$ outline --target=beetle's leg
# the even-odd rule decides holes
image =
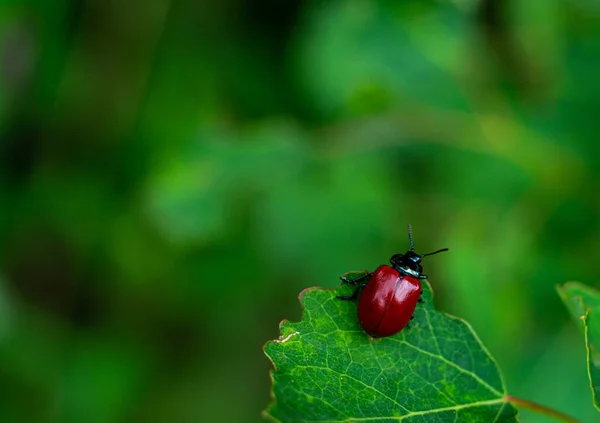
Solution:
[[[418,279],[428,279],[428,277],[426,275],[422,274],[418,276]]]
[[[419,303],[423,303],[425,301],[420,297],[419,296],[418,301]]]
[[[415,318],[414,314],[413,314],[410,319],[411,320],[413,320]]]
[[[366,286],[366,283],[359,285],[351,296],[337,296],[338,299],[345,300],[356,300],[358,296],[359,291]]]
[[[342,282],[348,284],[355,285],[364,280],[371,277],[372,273],[370,272],[366,272],[366,273],[362,275],[355,279],[349,279],[345,276],[341,276],[340,278]]]

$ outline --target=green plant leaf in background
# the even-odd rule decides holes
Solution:
[[[337,300],[336,295],[347,295],[353,287],[343,286],[333,290],[310,288],[302,292],[299,298],[304,307],[303,318],[299,323],[282,321],[280,339],[265,344],[264,351],[273,363],[273,402],[264,413],[266,417],[278,422],[354,422],[358,421],[381,422],[397,421],[410,422],[516,422],[516,409],[505,400],[505,389],[496,363],[465,321],[434,310],[430,286],[424,282],[423,303],[418,305],[411,327],[392,337],[373,339],[363,332],[358,322],[356,303]]]
[[[594,405],[600,411],[600,354],[599,350],[600,344],[600,292],[592,288],[576,282],[569,282],[557,287],[558,292],[569,311],[574,318],[582,323],[584,331],[586,348],[588,373],[590,381]]]

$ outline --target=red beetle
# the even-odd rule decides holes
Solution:
[[[358,303],[358,317],[363,330],[373,337],[383,337],[392,336],[408,326],[421,295],[422,289],[419,279],[427,279],[420,262],[424,257],[449,250],[445,248],[431,253],[419,255],[415,253],[410,224],[408,232],[411,249],[404,254],[394,254],[390,260],[392,266],[384,265],[379,266],[374,273],[368,272],[356,279],[351,280],[342,275],[341,280],[346,283],[358,286],[352,296],[337,296],[343,300],[355,300],[363,287],[364,289]],[[368,278],[368,282],[360,283]]]

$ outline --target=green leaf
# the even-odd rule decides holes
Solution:
[[[266,343],[264,350],[276,369],[272,372],[274,400],[263,415],[275,422],[389,422],[393,421],[414,422],[516,422],[516,409],[505,400],[505,388],[495,362],[469,325],[464,321],[434,310],[430,286],[426,281],[423,285],[423,302],[418,305],[410,329],[405,329],[395,336],[379,339],[370,338],[361,328],[357,319],[357,303],[337,299],[336,295],[349,295],[354,288],[346,285],[334,289],[310,288],[303,291],[298,298],[304,307],[302,321],[295,323],[284,320],[280,325],[281,333],[280,339]]]
[[[576,282],[569,282],[561,286],[557,286],[558,292],[572,316],[578,321],[582,323],[585,336],[588,374],[590,381],[594,406],[600,410],[600,354],[599,350],[600,344],[600,292],[592,288]]]

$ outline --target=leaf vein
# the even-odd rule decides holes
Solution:
[[[468,375],[472,377],[482,385],[484,386],[494,394],[500,396],[504,395],[482,379],[476,374],[468,370],[461,367],[445,358],[444,356],[432,354],[432,353],[422,349],[404,340],[395,339],[391,338],[395,341],[399,343],[403,343],[412,348],[422,353],[438,359],[444,362],[450,366],[455,368],[461,372]]]
[[[354,381],[355,381],[364,386],[368,389],[374,391],[379,394],[388,399],[403,410],[409,413],[412,411],[403,406],[399,403],[393,398],[387,395],[383,392],[372,386],[367,385],[366,383],[346,373],[342,373],[334,369],[317,366],[307,365],[301,365],[300,368],[312,368],[321,370],[330,371],[339,375],[339,376],[346,377]]]
[[[501,415],[503,410],[506,405],[506,402],[504,402],[502,406],[499,410],[493,422],[491,423],[496,423]]]
[[[442,353],[433,327],[431,324],[428,311],[427,308],[424,308],[426,320],[427,320],[427,324],[431,332],[433,339],[434,342],[440,356],[445,358]]]
[[[503,409],[506,403],[503,398],[500,398],[492,400],[481,401],[470,403],[435,409],[409,412],[409,413],[401,416],[379,417],[367,417],[353,418],[342,420],[318,420],[320,421],[310,420],[311,423],[348,423],[361,421],[384,420],[388,420],[400,422],[408,418],[449,411],[453,411],[457,412],[464,409],[481,406],[486,406],[498,404],[503,404],[501,410]]]

